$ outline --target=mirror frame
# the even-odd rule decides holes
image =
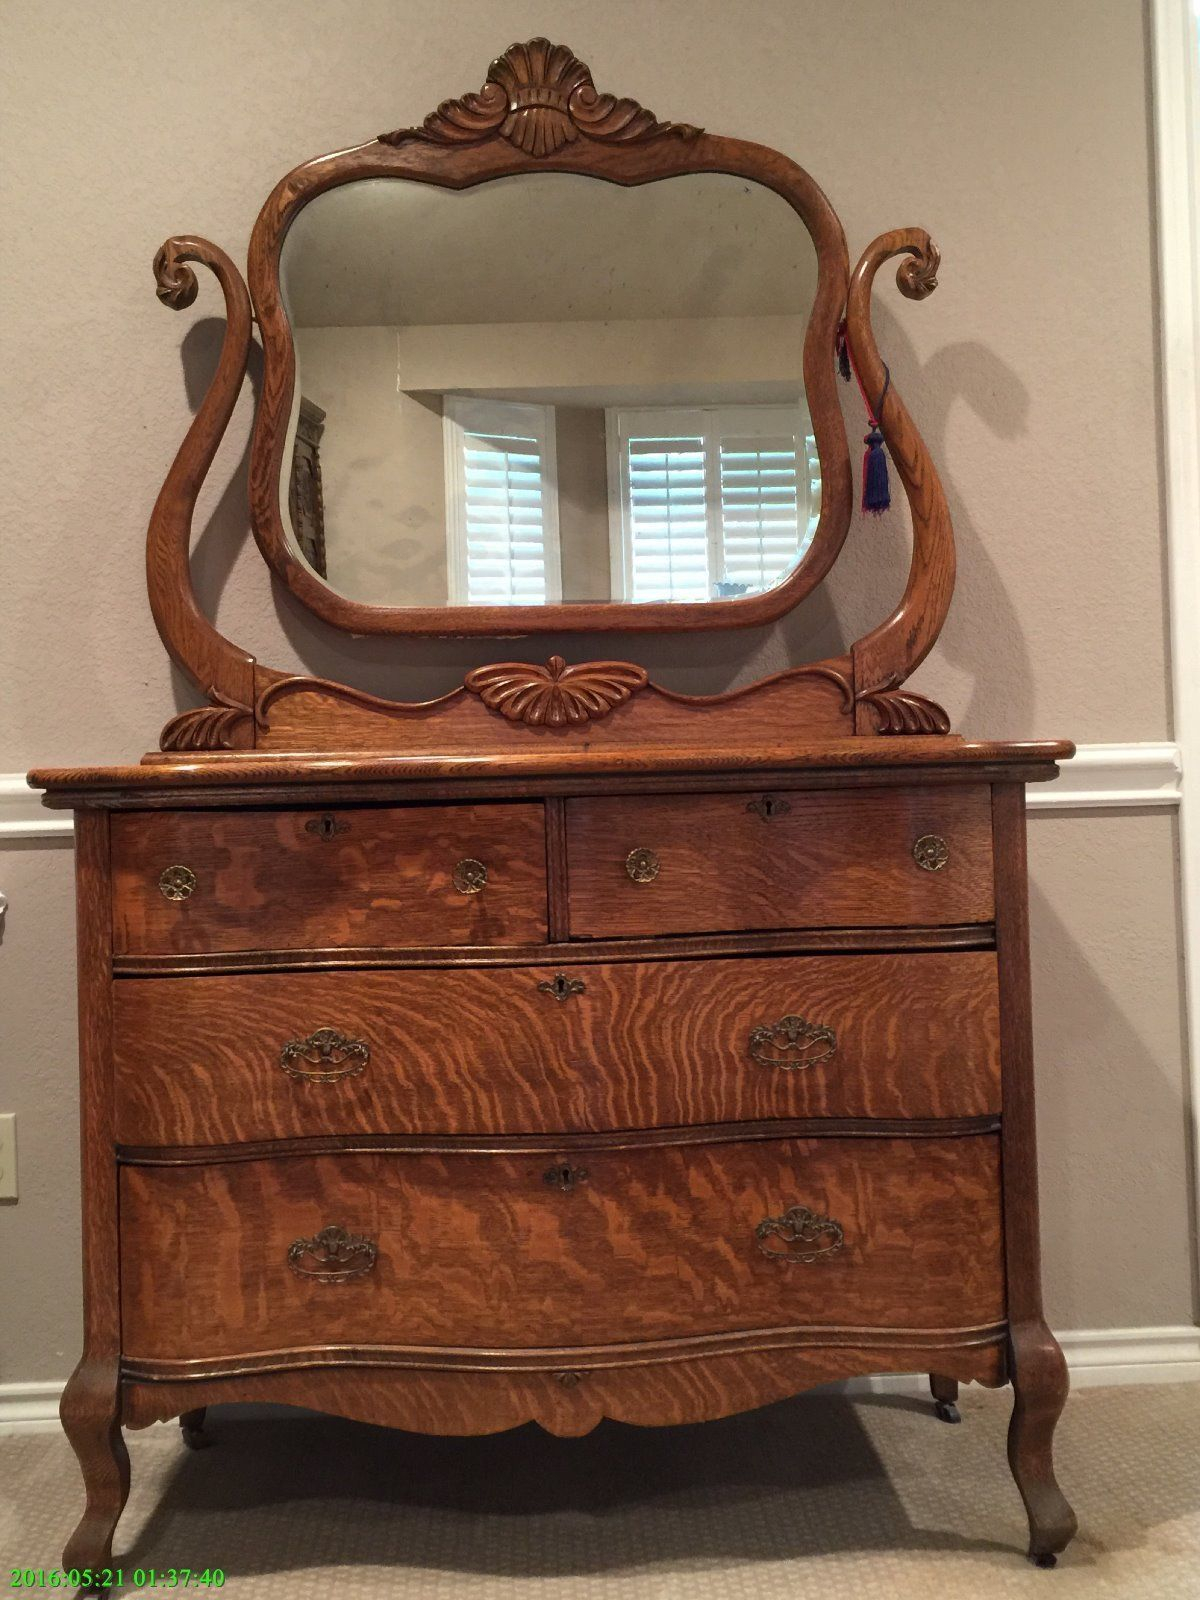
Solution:
[[[683,631],[767,625],[791,610],[824,579],[842,549],[851,519],[851,477],[847,441],[836,389],[835,341],[850,282],[847,246],[839,218],[810,174],[776,150],[743,140],[711,135],[690,124],[660,121],[634,101],[597,92],[589,70],[567,47],[540,39],[512,46],[492,63],[481,92],[445,102],[418,127],[401,128],[357,147],[309,160],[283,178],[266,201],[254,227],[249,250],[248,283],[262,340],[264,371],[251,448],[250,505],[254,536],[270,568],[305,607],[329,624],[356,635],[511,636],[539,633]],[[805,555],[784,582],[760,594],[701,602],[626,604],[612,601],[513,606],[384,607],[342,596],[307,567],[284,525],[280,487],[294,400],[296,361],[292,332],[280,291],[280,255],[291,224],[310,201],[332,188],[364,179],[399,178],[460,190],[503,177],[532,172],[570,173],[629,187],[687,174],[718,173],[744,178],[781,195],[807,229],[816,250],[818,278],[803,345],[803,382],[821,469],[822,499],[818,524]]]
[[[224,753],[255,748],[271,759],[297,752],[397,751],[489,773],[513,757],[563,771],[563,762],[595,762],[606,749],[641,770],[651,746],[664,771],[695,748],[756,759],[788,729],[781,755],[790,761],[796,733],[854,760],[860,738],[884,738],[897,748],[913,737],[944,736],[951,727],[945,709],[905,685],[938,638],[954,592],[956,559],[949,507],[933,460],[877,346],[870,312],[879,268],[898,257],[895,282],[904,298],[921,302],[937,288],[940,253],[922,227],[892,228],[868,243],[847,283],[845,244],[836,216],[808,174],[774,150],[659,121],[635,102],[597,93],[586,67],[567,49],[538,38],[497,58],[482,92],[443,104],[424,124],[301,166],[273,191],[254,234],[251,262],[267,359],[251,461],[251,521],[269,563],[312,613],[352,633],[517,637],[546,630],[688,630],[766,622],[782,614],[824,578],[842,546],[851,517],[847,443],[833,381],[835,334],[842,377],[856,376],[876,451],[881,443],[905,493],[912,531],[907,581],[891,612],[841,652],[709,695],[688,694],[651,682],[647,668],[629,661],[491,661],[467,671],[460,685],[428,701],[394,701],[331,679],[269,667],[222,633],[206,613],[193,582],[190,553],[196,504],[245,384],[254,317],[249,288],[227,251],[198,235],[172,235],[155,254],[153,272],[159,302],[180,311],[196,302],[199,263],[214,277],[225,302],[225,326],[217,368],[163,482],[146,531],[146,577],[151,612],[166,651],[205,700],[170,717],[158,737],[165,758],[224,759]],[[679,173],[720,170],[761,183],[788,199],[816,242],[820,280],[804,348],[804,372],[824,479],[823,515],[805,561],[784,584],[764,595],[687,606],[385,609],[344,600],[320,583],[293,555],[280,518],[280,473],[294,380],[291,336],[279,302],[277,260],[290,220],[311,196],[358,176],[394,174],[461,187],[527,169],[584,172],[621,185]],[[890,497],[877,477],[870,510],[883,509]],[[524,743],[530,736],[546,742],[538,757]]]

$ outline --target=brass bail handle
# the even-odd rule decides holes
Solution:
[[[350,1233],[339,1224],[329,1224],[311,1238],[297,1238],[287,1250],[287,1265],[297,1276],[314,1279],[325,1284],[341,1284],[366,1275],[375,1267],[378,1251],[376,1243],[363,1235]]]
[[[760,1253],[784,1265],[801,1264],[808,1265],[828,1259],[842,1250],[844,1243],[844,1229],[840,1223],[803,1205],[790,1206],[780,1217],[766,1217],[756,1227],[754,1237]]]

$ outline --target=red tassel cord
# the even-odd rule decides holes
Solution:
[[[884,362],[885,381],[877,407],[872,408],[856,366],[851,356],[844,318],[838,328],[835,343],[839,372],[846,382],[852,375],[857,380],[871,427],[864,437],[865,452],[863,460],[861,505],[864,513],[878,516],[890,507],[890,487],[886,453],[879,420],[890,384],[890,370]]]

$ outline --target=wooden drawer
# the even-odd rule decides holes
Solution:
[[[547,936],[544,813],[539,805],[482,805],[347,809],[331,812],[303,810],[192,811],[118,814],[111,823],[115,950],[119,953],[190,953],[213,951],[432,945],[542,943]],[[487,880],[479,892],[463,892],[455,883],[455,868],[463,861],[483,863]],[[185,898],[168,898],[159,884],[163,873],[174,867],[186,868]],[[179,895],[169,878],[164,888]]]
[[[991,1135],[956,1139],[816,1139],[514,1155],[349,1153],[121,1169],[122,1347],[129,1360],[190,1361],[333,1346],[540,1348],[591,1346],[797,1325],[942,1329],[990,1325],[1004,1317],[998,1143]],[[808,1245],[790,1242],[785,1214],[799,1206],[827,1221]],[[333,1224],[367,1242],[338,1260],[313,1240]],[[566,1165],[580,1174],[565,1193],[545,1179]]]
[[[572,799],[566,802],[571,936],[594,938],[801,927],[935,925],[991,921],[993,914],[991,815],[988,787],[942,787],[774,792],[769,797],[744,793]],[[915,860],[914,845],[923,839],[944,840],[948,857],[940,868],[928,871]]]
[[[964,1117],[1000,1111],[997,980],[993,953],[954,952],[501,968],[118,980],[115,993],[116,1137],[125,1146],[219,1144],[323,1134],[510,1134],[617,1129],[792,1117]]]

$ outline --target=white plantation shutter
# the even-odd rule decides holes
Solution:
[[[772,586],[794,562],[799,546],[800,509],[798,500],[801,472],[794,433],[758,438],[747,435],[722,437],[717,441],[720,478],[720,512],[724,559],[720,582],[745,586],[745,592],[758,592]]]
[[[553,411],[551,407],[447,396],[444,415],[449,587],[450,603],[481,605],[536,605],[561,599]]]
[[[616,452],[615,470],[609,470],[615,513],[611,520],[621,559],[613,564],[614,592],[631,602],[686,601],[761,592],[774,586],[792,569],[809,544],[820,512],[819,466],[814,441],[799,407],[745,406],[619,410],[609,413],[610,448]]]
[[[682,435],[677,437],[629,438],[626,449],[629,599],[640,601],[704,600],[709,594],[706,463],[703,437]]]

